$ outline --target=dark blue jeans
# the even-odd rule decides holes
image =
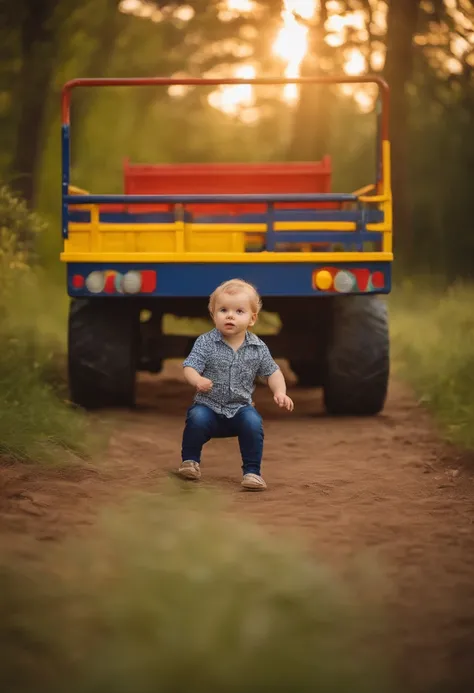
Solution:
[[[188,409],[182,444],[182,461],[192,460],[200,464],[202,447],[212,438],[238,437],[242,461],[242,469],[244,474],[249,473],[260,474],[264,437],[262,418],[253,406],[246,406],[240,409],[235,416],[230,419],[216,413],[208,407],[202,404],[195,404]]]

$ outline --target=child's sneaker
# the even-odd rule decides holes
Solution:
[[[244,489],[254,491],[262,491],[266,489],[267,485],[263,478],[259,475],[252,473],[248,473],[244,475],[241,485]]]
[[[190,460],[186,461],[183,461],[177,472],[179,476],[189,480],[199,480],[201,477],[201,473],[199,464],[197,462]]]

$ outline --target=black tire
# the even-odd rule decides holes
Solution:
[[[377,296],[351,296],[334,298],[331,332],[326,357],[326,367],[324,387],[324,400],[326,411],[332,415],[359,416],[373,416],[383,410],[387,394],[390,368],[388,316],[385,302]]]
[[[70,397],[75,404],[87,409],[122,406],[133,407],[135,403],[135,392],[139,331],[139,313],[132,301],[117,299],[72,299],[69,312],[68,339],[68,362]]]

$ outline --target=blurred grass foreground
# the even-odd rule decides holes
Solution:
[[[21,693],[182,693],[267,692],[383,693],[380,675],[364,655],[363,633],[370,618],[355,607],[348,594],[331,573],[307,558],[299,549],[270,538],[247,523],[224,514],[207,491],[171,492],[134,498],[118,513],[105,514],[93,538],[66,542],[45,552],[42,568],[30,561],[0,562],[0,690]]]

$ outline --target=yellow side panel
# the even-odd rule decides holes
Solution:
[[[119,232],[108,232],[100,234],[100,244],[101,252],[117,252],[124,251],[126,247],[125,240],[126,242],[126,234]]]
[[[226,233],[224,234],[200,232],[187,233],[185,241],[187,251],[192,252],[232,252],[233,250],[232,238],[233,234]],[[238,234],[239,238],[241,238],[243,243],[243,234]]]
[[[83,232],[75,231],[74,233],[70,234],[68,239],[65,239],[64,244],[64,251],[67,253],[72,253],[79,252],[79,253],[91,251],[90,242],[90,232]]]
[[[135,232],[136,242],[136,252],[176,252],[176,235],[174,231],[160,232],[148,232]]]

